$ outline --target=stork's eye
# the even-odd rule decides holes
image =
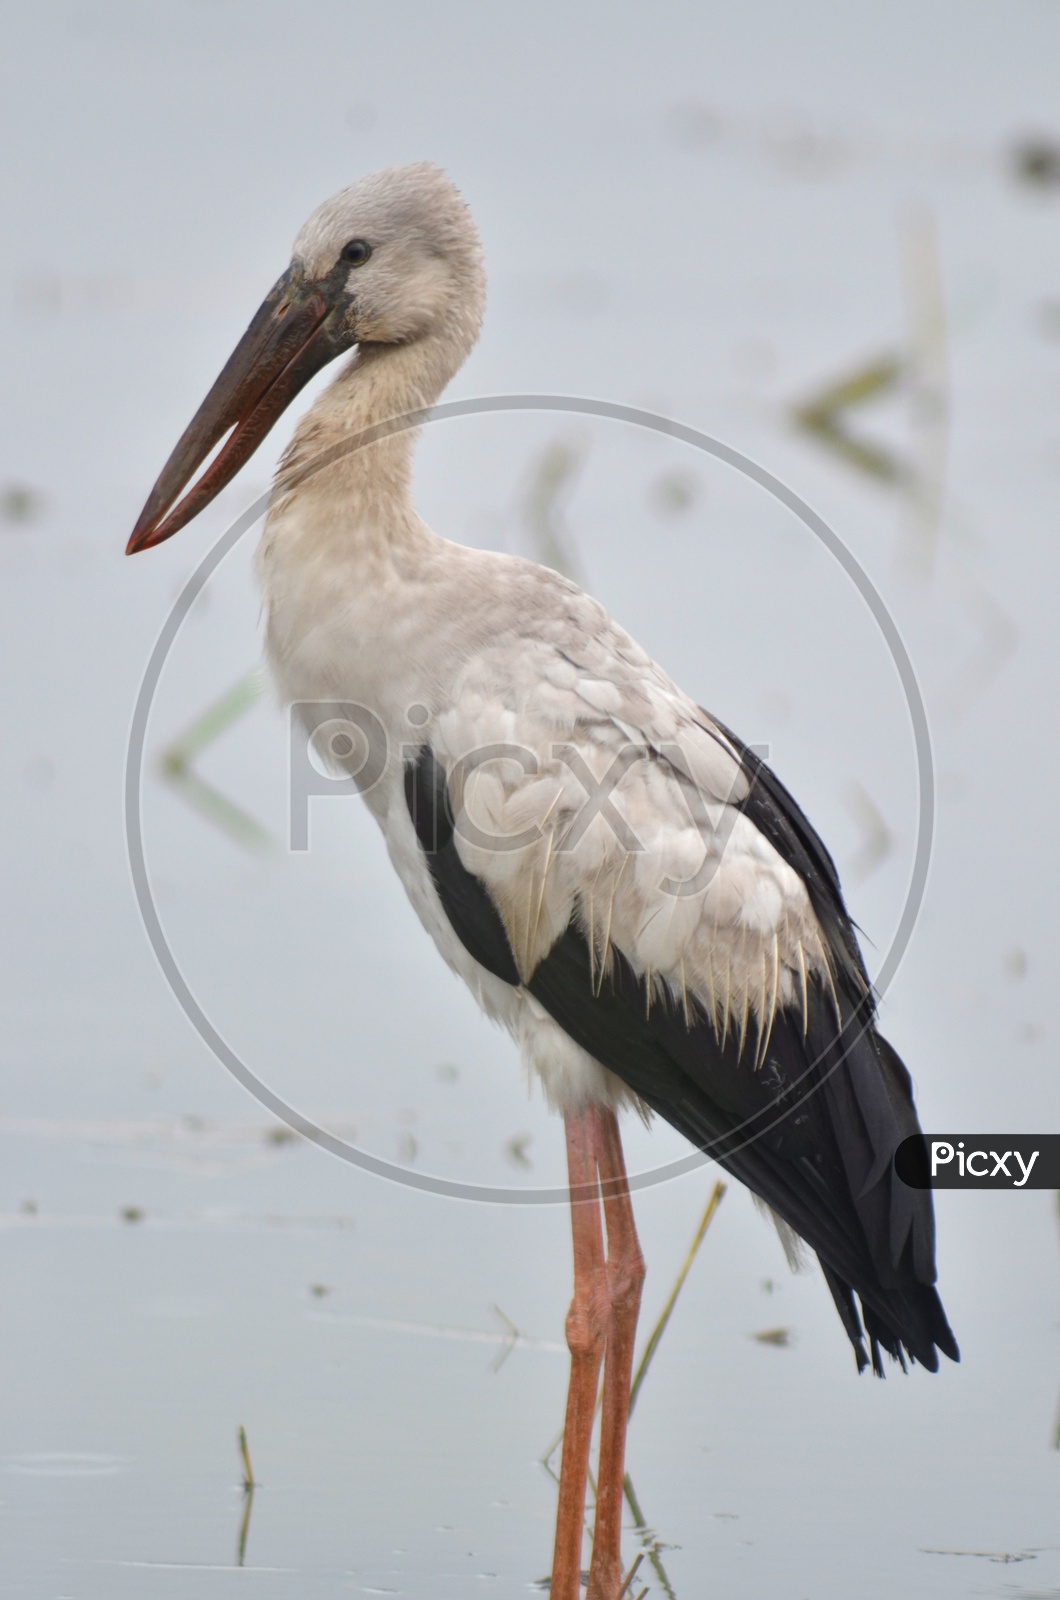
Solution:
[[[364,265],[372,253],[371,246],[364,239],[354,239],[346,244],[341,250],[341,259],[354,266]]]

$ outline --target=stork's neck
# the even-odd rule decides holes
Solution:
[[[412,510],[410,494],[412,455],[418,431],[407,419],[433,404],[466,356],[468,342],[455,330],[432,334],[405,345],[364,344],[299,423],[277,475],[269,521],[271,534],[279,531],[276,523],[297,525],[301,535],[317,545],[333,542],[345,555],[382,556],[387,549],[395,555],[403,544],[430,537]]]
[[[259,552],[259,571],[265,604],[267,653],[285,698],[292,700],[349,698],[369,706],[390,725],[408,730],[403,720],[408,705],[429,700],[431,677],[417,664],[425,627],[417,599],[446,546],[416,514],[409,495],[415,427],[388,425],[433,404],[463,360],[478,324],[464,341],[457,330],[404,345],[364,345],[299,423],[278,475]]]

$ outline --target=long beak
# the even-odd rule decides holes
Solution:
[[[222,489],[250,457],[289,403],[319,370],[353,342],[326,294],[327,285],[307,283],[301,264],[296,262],[282,275],[264,301],[167,462],[149,496],[128,543],[127,555],[162,543],[193,519]],[[223,447],[190,489],[177,501],[205,459],[227,433]]]

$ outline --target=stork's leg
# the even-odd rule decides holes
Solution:
[[[598,1160],[607,1236],[606,1266],[609,1310],[604,1371],[599,1466],[588,1600],[616,1600],[621,1582],[621,1526],[624,1489],[624,1458],[635,1339],[645,1268],[637,1237],[617,1120],[612,1110],[599,1111],[601,1139]]]
[[[610,1310],[599,1201],[598,1166],[603,1139],[602,1112],[594,1105],[565,1116],[574,1255],[574,1294],[565,1326],[571,1362],[564,1434],[554,1554],[550,1590],[551,1600],[579,1600],[586,1480],[598,1385]]]

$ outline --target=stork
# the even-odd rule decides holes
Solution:
[[[681,690],[601,606],[562,575],[521,558],[449,543],[424,525],[409,496],[414,429],[463,363],[480,333],[485,284],[479,239],[462,196],[436,166],[419,164],[368,175],[319,206],[296,237],[293,254],[163,469],[129,540],[129,553],[159,545],[186,524],[230,481],[304,384],[341,353],[352,355],[298,424],[278,469],[259,551],[269,663],[285,701],[366,707],[383,742],[360,786],[410,900],[445,960],[467,982],[486,1014],[506,1026],[566,1127],[575,1283],[566,1329],[571,1361],[551,1583],[552,1600],[578,1600],[590,1440],[602,1374],[601,1428],[588,1600],[616,1600],[620,1587],[624,1447],[636,1324],[644,1274],[616,1119],[625,1107],[659,1115],[744,1182],[773,1216],[788,1247],[804,1240],[816,1254],[859,1365],[883,1374],[883,1356],[937,1370],[939,1353],[959,1358],[935,1285],[932,1199],[894,1177],[892,1153],[918,1126],[908,1071],[877,1029],[874,997],[831,856],[780,780],[743,742]]]

